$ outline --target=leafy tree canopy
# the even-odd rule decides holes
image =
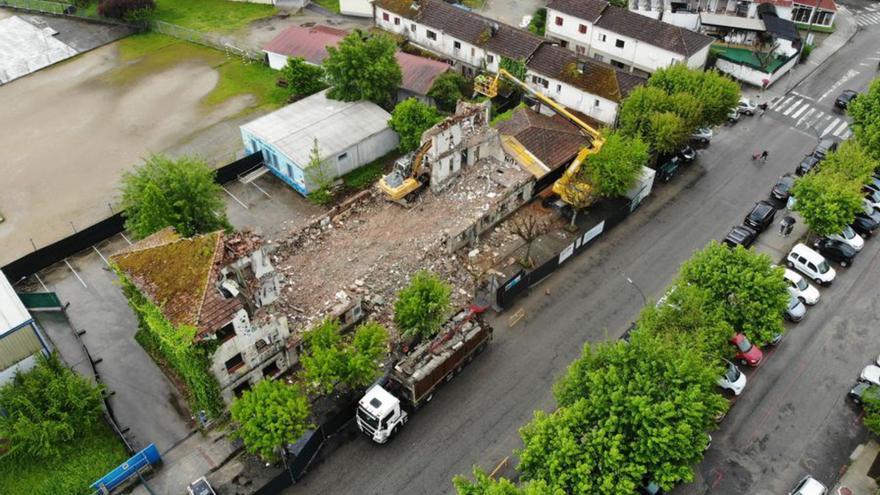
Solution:
[[[324,71],[322,67],[307,63],[302,57],[291,57],[286,65],[281,71],[281,77],[287,84],[286,88],[290,97],[299,97],[308,96],[318,92],[325,88],[324,77]]]
[[[670,112],[655,112],[649,116],[649,139],[653,149],[660,153],[668,154],[679,150],[683,144],[687,141],[690,132],[687,128],[683,119],[674,113]]]
[[[372,322],[365,323],[358,327],[350,341],[344,339],[340,334],[340,325],[337,320],[326,318],[304,336],[306,351],[301,358],[305,379],[316,386],[321,393],[330,393],[341,384],[351,388],[366,386],[376,379],[380,373],[379,362],[387,350],[388,332],[382,325]]]
[[[248,451],[268,461],[276,461],[280,449],[287,444],[294,442],[309,428],[310,405],[307,397],[298,386],[292,386],[280,381],[264,379],[232,404],[231,411],[232,418],[240,427],[232,433],[238,438],[242,439]]]
[[[542,481],[530,482],[524,483],[522,487],[518,486],[509,480],[502,478],[497,480],[490,477],[482,470],[478,467],[474,467],[473,474],[475,480],[472,481],[463,476],[457,476],[452,480],[458,495],[565,495],[565,492],[560,489],[554,489],[550,487]]]
[[[797,199],[793,209],[800,213],[811,230],[819,235],[831,235],[840,232],[854,221],[856,215],[862,208],[862,197],[860,184],[839,174],[822,170],[817,173],[810,173],[798,179],[792,189],[791,194]]]
[[[74,441],[101,420],[102,406],[102,388],[95,386],[66,367],[56,353],[47,357],[39,356],[37,365],[31,371],[16,374],[13,380],[0,389],[0,437],[9,440],[9,455],[23,456],[39,459],[51,458],[59,454],[62,445]]]
[[[731,109],[737,107],[740,96],[740,89],[738,83],[714,70],[707,71],[691,69],[682,64],[674,64],[668,67],[660,69],[653,73],[648,81],[648,86],[663,89],[667,94],[686,93],[693,96],[698,101],[702,103],[702,117],[696,125],[711,126],[720,124],[725,121]]]
[[[874,386],[870,386],[865,392],[862,397],[864,410],[864,425],[875,435],[880,436],[880,387]]]
[[[403,337],[431,338],[437,333],[445,322],[449,315],[451,300],[451,287],[436,275],[426,271],[420,271],[414,275],[409,285],[398,293],[398,297],[394,307],[394,321]]]
[[[704,290],[718,310],[720,318],[737,331],[743,332],[755,345],[765,345],[784,330],[782,323],[783,315],[789,300],[789,296],[781,267],[774,267],[771,259],[766,255],[739,246],[731,248],[713,241],[704,249],[695,253],[691,259],[682,264],[679,278],[675,286],[692,285]]]
[[[169,226],[185,237],[222,229],[231,229],[225,213],[225,206],[221,196],[222,190],[214,180],[214,172],[203,160],[191,157],[171,159],[162,155],[152,155],[144,164],[122,176],[122,205],[126,219],[125,226],[135,237],[142,238]]]
[[[837,174],[860,185],[868,184],[871,180],[872,175],[880,163],[871,156],[866,148],[860,144],[855,140],[847,140],[841,144],[837,150],[828,154],[825,160],[822,161],[821,173],[828,173]]]
[[[593,187],[595,194],[606,197],[614,197],[623,195],[631,188],[641,173],[643,166],[647,163],[649,155],[648,145],[639,137],[629,138],[625,137],[618,132],[605,130],[606,141],[600,152],[588,158],[586,164],[581,170],[587,175],[587,180]]]
[[[395,57],[396,45],[391,38],[383,34],[367,34],[355,29],[340,42],[337,47],[327,46],[328,56],[323,65],[328,82],[332,86],[328,93],[330,98],[346,101],[368,100],[382,106],[389,106],[393,100],[402,79],[402,73]]]
[[[860,95],[848,105],[847,112],[853,119],[851,127],[856,139],[875,159],[880,160],[880,78],[875,78],[866,92]]]
[[[623,135],[631,137],[636,136],[647,137],[651,128],[649,119],[652,114],[666,109],[669,96],[660,88],[641,86],[633,90],[627,98],[621,103],[618,115],[618,129]]]
[[[389,126],[398,133],[400,139],[398,149],[403,152],[413,151],[419,147],[422,135],[425,131],[443,119],[436,109],[423,103],[415,98],[410,98],[396,105],[389,121]]]
[[[436,78],[427,94],[434,99],[438,107],[445,112],[454,112],[458,101],[466,98],[471,92],[471,87],[469,82],[464,76],[457,72],[447,71]]]

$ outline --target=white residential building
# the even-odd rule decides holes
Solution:
[[[712,41],[710,37],[611,5],[606,0],[550,0],[547,7],[546,36],[579,55],[589,57],[628,71],[645,74],[649,74],[658,69],[680,62],[696,70],[704,67],[708,57],[709,47]]]
[[[812,22],[814,26],[829,27],[833,25],[837,8],[833,0],[630,0],[629,10],[674,25],[694,30],[699,29],[699,18],[701,13],[706,13],[749,18],[759,18],[761,6],[772,6],[772,10],[780,19],[793,21],[805,26]]]

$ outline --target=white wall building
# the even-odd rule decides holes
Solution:
[[[704,35],[614,6],[603,0],[550,0],[547,7],[546,36],[579,55],[593,58],[627,71],[647,74],[676,63],[682,63],[692,68],[699,69],[705,66],[712,39]]]

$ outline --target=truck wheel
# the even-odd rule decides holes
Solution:
[[[433,398],[433,393],[432,393],[425,398],[424,403],[426,404],[430,402]]]
[[[481,354],[484,350],[486,346],[486,343],[483,343],[479,345],[476,350],[476,354]]]
[[[455,372],[454,371],[450,371],[444,378],[445,382],[447,382],[451,381],[455,374]]]

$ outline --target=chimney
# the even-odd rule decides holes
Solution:
[[[497,22],[493,22],[490,27],[491,35],[491,36],[495,36],[499,30],[500,28],[499,24]]]

